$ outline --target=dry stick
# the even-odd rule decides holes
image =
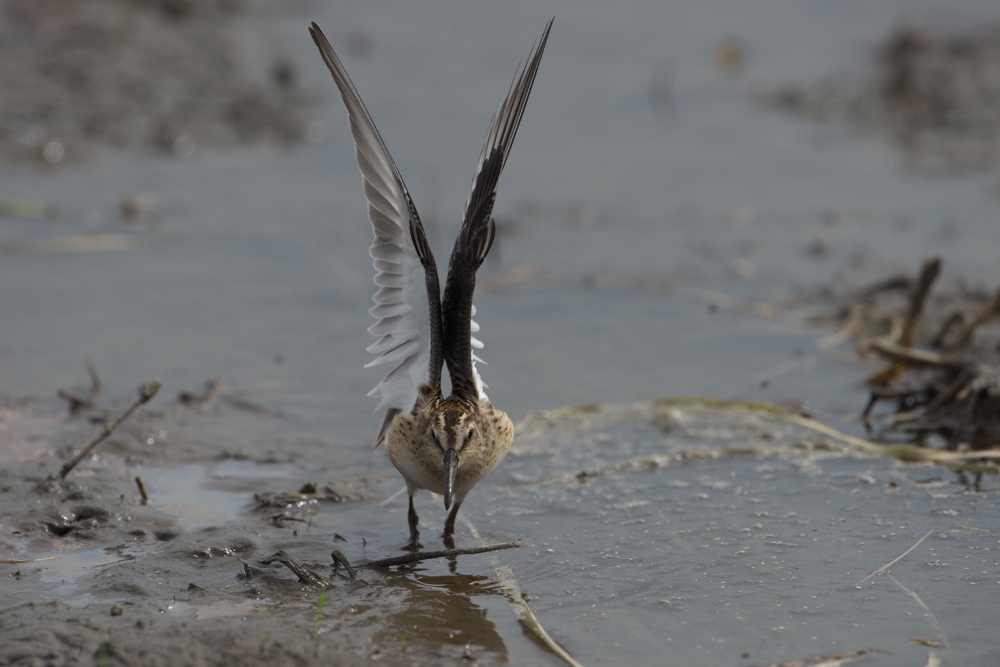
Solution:
[[[582,667],[582,665],[548,634],[525,601],[509,566],[496,568],[500,584],[504,589],[511,604],[520,622],[529,633],[538,639],[557,656],[572,667]]]
[[[523,628],[534,639],[542,644],[572,667],[579,667],[579,663],[575,660],[569,652],[551,637],[534,614],[520,590],[511,568],[507,565],[499,566],[494,558],[492,564],[497,575],[497,579]],[[463,519],[474,538],[482,541],[480,534],[468,517],[463,515]]]
[[[148,504],[148,496],[143,483],[140,476],[136,476],[134,479],[141,496],[141,504],[144,506]]]
[[[924,261],[919,277],[911,292],[908,313],[899,328],[898,334],[894,331],[890,338],[899,348],[911,348],[916,334],[916,330],[932,285],[940,273],[941,261],[939,257],[932,257]],[[903,363],[895,360],[892,364],[871,375],[865,380],[866,384],[875,385],[885,385],[889,383],[905,370]]]
[[[59,389],[57,392],[57,396],[69,403],[68,409],[71,414],[74,413],[82,407],[89,409],[93,409],[95,405],[90,399],[79,396],[67,390]]]
[[[356,579],[357,575],[355,568],[353,568],[348,559],[338,550],[333,550],[331,553],[331,557],[334,563],[334,568],[342,566],[348,571],[349,579],[352,583]]]
[[[919,607],[923,610],[932,626],[936,631],[943,646],[947,647],[949,643],[945,632],[933,613],[923,601],[918,594],[908,588],[890,574],[886,576],[913,599]]]
[[[435,558],[449,558],[461,555],[470,555],[521,547],[520,540],[492,544],[474,547],[467,547],[433,551],[417,552],[395,557],[363,562],[357,565],[358,568],[366,567],[373,568],[385,568],[412,563]]]
[[[354,568],[340,550],[332,550],[331,557],[335,565],[345,567],[352,582],[356,576],[356,569],[367,568],[384,568],[437,558],[476,554],[506,549],[521,547],[520,541],[473,547],[460,548],[437,551],[412,553],[402,556],[361,562]],[[259,562],[264,565],[269,565],[276,561],[288,567],[303,584],[325,588],[332,588],[332,583],[324,579],[282,550]]]
[[[100,432],[75,458],[64,465],[58,473],[58,478],[63,479],[106,438],[127,418],[141,405],[146,403],[153,398],[161,387],[161,383],[158,379],[154,379],[140,389],[139,395],[119,417],[114,420],[103,425]],[[54,477],[50,476],[47,481],[53,481]]]
[[[1000,530],[991,529],[972,526],[960,525],[954,526],[954,530],[964,530],[980,532],[1000,533]]]
[[[201,412],[207,412],[219,397],[228,391],[228,384],[224,378],[220,378],[209,381],[205,395],[201,399],[196,408]]]
[[[918,546],[928,537],[932,534],[933,530],[930,530],[922,537],[903,553],[888,563],[877,569],[867,576],[855,582],[855,587],[863,583],[869,579],[881,573],[889,568],[896,563],[901,560],[914,550]]]
[[[896,342],[904,347],[910,347],[914,340],[918,323],[931,288],[940,273],[941,265],[941,257],[932,257],[924,260],[918,280],[911,294],[909,309],[900,335]]]
[[[877,649],[865,649],[845,651],[823,656],[817,656],[805,659],[799,659],[778,663],[772,663],[766,667],[837,667],[862,660],[873,654],[882,652]]]
[[[882,341],[873,341],[867,345],[872,350],[893,361],[915,366],[943,367],[957,365],[954,361],[938,353],[913,348]]]
[[[47,556],[49,557],[44,557],[32,559],[0,559],[0,564],[13,565],[37,562],[43,561],[52,560],[59,558],[58,556]]]
[[[820,350],[827,350],[836,347],[860,334],[866,325],[866,318],[864,314],[864,309],[856,306],[852,306],[844,324],[841,329],[833,333],[823,337],[816,341],[815,346]]]
[[[259,562],[264,565],[269,565],[275,561],[279,562],[289,568],[298,578],[302,583],[323,588],[329,588],[331,584],[298,562],[284,551],[280,550],[268,558]]]

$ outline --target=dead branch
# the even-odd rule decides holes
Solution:
[[[280,550],[271,556],[259,562],[263,565],[269,565],[276,561],[290,569],[297,577],[299,581],[307,585],[323,588],[329,588],[333,585],[328,581],[319,576],[287,554],[287,552]]]
[[[466,547],[440,550],[409,553],[404,555],[371,561],[366,561],[357,565],[358,568],[385,568],[414,563],[425,560],[440,558],[453,558],[460,555],[472,555],[520,547],[522,543],[518,540],[509,542],[492,544],[475,547]]]
[[[561,645],[552,638],[541,624],[529,606],[509,566],[497,567],[498,580],[505,593],[525,631],[571,667],[582,667],[580,663]]]
[[[873,341],[867,346],[872,350],[892,361],[914,366],[940,367],[959,366],[959,362],[947,358],[941,354],[882,341]]]
[[[78,395],[68,390],[60,389],[57,392],[57,396],[68,403],[68,412],[71,414],[76,413],[80,408],[93,409],[97,406],[89,399]]]
[[[135,478],[135,482],[140,494],[141,498],[141,504],[144,506],[148,504],[148,496],[143,483],[141,477],[137,476]]]
[[[873,654],[882,652],[878,649],[870,648],[872,649],[865,649],[845,651],[826,655],[794,660],[778,663],[772,663],[766,667],[837,667],[862,660]]]
[[[918,325],[931,288],[938,277],[941,269],[941,257],[931,257],[924,260],[918,279],[911,294],[909,307],[901,334],[896,343],[909,348],[913,343]]]
[[[520,547],[520,540],[474,547],[467,547],[433,551],[410,553],[401,556],[362,562],[355,566],[338,550],[332,550],[331,557],[335,567],[345,567],[352,582],[356,577],[358,568],[381,569],[439,558],[452,558],[462,555],[471,555]],[[301,582],[307,585],[323,588],[332,588],[332,582],[324,579],[286,553],[282,550],[259,562],[263,565],[269,565],[277,561],[291,570]]]
[[[182,404],[193,406],[200,412],[205,412],[210,409],[217,399],[224,395],[228,392],[228,384],[224,378],[217,378],[206,383],[206,389],[204,393],[200,394],[185,391],[178,394],[178,399]]]
[[[65,464],[58,473],[57,478],[63,479],[106,438],[127,418],[141,405],[145,404],[154,397],[161,387],[161,381],[155,379],[139,389],[139,395],[118,418],[104,424],[99,434],[73,459]],[[50,475],[45,482],[55,481],[54,477]]]

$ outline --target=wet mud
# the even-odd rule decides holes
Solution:
[[[1000,24],[961,29],[902,24],[889,33],[869,53],[870,70],[829,76],[819,83],[784,85],[764,94],[763,99],[778,108],[834,124],[843,123],[858,130],[879,135],[903,154],[906,167],[923,173],[954,177],[964,173],[994,170],[997,163],[1000,135],[997,131],[1000,109]]]
[[[948,467],[910,461],[899,449],[860,439],[772,405],[679,398],[639,404],[579,406],[531,414],[519,423],[516,443],[503,472],[490,480],[460,518],[459,547],[510,538],[523,540],[517,549],[349,573],[330,558],[334,549],[353,564],[404,553],[405,503],[382,502],[399,483],[392,474],[344,475],[333,461],[313,467],[317,482],[295,493],[304,471],[291,457],[276,460],[267,440],[245,442],[240,456],[197,436],[220,426],[239,430],[243,419],[274,419],[224,406],[200,413],[165,396],[118,430],[60,483],[48,478],[98,426],[93,414],[67,417],[54,402],[22,401],[6,405],[2,414],[4,467],[0,485],[5,604],[0,614],[4,664],[336,664],[559,663],[521,614],[527,608],[537,624],[585,665],[650,659],[657,635],[686,660],[752,665],[854,652],[876,664],[900,664],[883,656],[952,652],[982,660],[990,655],[989,642],[964,639],[949,650],[949,637],[964,631],[944,611],[954,604],[991,606],[996,493],[992,476],[978,493],[966,494]],[[846,620],[873,603],[895,630],[860,629]],[[685,618],[700,619],[718,604],[735,616],[685,631]],[[887,579],[880,569],[912,546],[914,554]],[[631,624],[642,641],[605,645]],[[918,588],[920,604],[891,593]],[[299,576],[281,562],[290,557],[309,575]],[[422,505],[426,524],[444,519]],[[149,441],[170,433],[151,457]],[[606,624],[596,638],[593,623]]]
[[[68,3],[55,0],[13,0],[0,7],[0,79],[5,93],[0,97],[0,160],[5,162],[74,163],[94,157],[95,151],[112,148],[150,151],[188,157],[197,149],[233,147],[267,141],[285,144],[303,142],[308,119],[318,105],[316,92],[303,91],[297,80],[296,64],[272,52],[269,78],[255,77],[246,70],[240,41],[246,16],[265,11],[260,4],[237,0],[190,1],[170,0],[111,2],[96,0]]]

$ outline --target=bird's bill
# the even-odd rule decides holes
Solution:
[[[443,460],[444,483],[444,504],[446,510],[450,509],[453,494],[458,462],[458,455],[456,450],[452,449],[448,449],[445,453]]]

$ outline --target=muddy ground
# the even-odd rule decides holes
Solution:
[[[41,164],[78,163],[95,157],[95,152],[109,148],[148,151],[185,157],[207,147],[233,147],[266,141],[294,145],[305,140],[308,118],[318,105],[317,93],[301,90],[295,65],[278,52],[265,55],[271,61],[267,76],[256,76],[247,69],[242,20],[267,13],[266,4],[235,0],[196,2],[180,0],[109,2],[97,0],[69,3],[54,0],[13,0],[0,7],[0,80],[5,88],[0,104],[0,159],[7,161],[33,161]]]

